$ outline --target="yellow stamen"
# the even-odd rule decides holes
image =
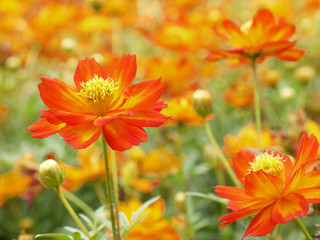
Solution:
[[[83,88],[80,92],[80,96],[81,95],[88,98],[94,103],[101,102],[99,101],[104,101],[108,98],[107,97],[113,94],[115,90],[119,88],[117,83],[115,83],[113,79],[110,78],[106,79],[106,80],[96,75],[92,79],[86,82],[80,83]]]
[[[282,161],[282,157],[278,155],[276,156],[267,153],[263,153],[256,156],[253,162],[250,163],[251,167],[250,167],[249,171],[254,172],[261,170],[272,175],[279,176],[280,176],[284,167],[284,165]]]

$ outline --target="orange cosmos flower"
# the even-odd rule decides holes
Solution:
[[[141,215],[147,216],[140,222],[131,229],[127,239],[130,240],[153,239],[151,240],[179,240],[181,239],[173,227],[168,220],[164,219],[165,207],[165,203],[163,199],[160,199],[154,203],[144,211]],[[129,220],[133,212],[138,210],[142,204],[139,200],[131,199],[128,204],[120,203],[120,211],[126,215]]]
[[[291,24],[287,23],[282,19],[276,19],[272,12],[266,9],[262,9],[257,12],[253,19],[245,23],[240,27],[228,19],[223,21],[221,29],[214,28],[215,33],[231,44],[235,48],[230,50],[215,50],[205,59],[209,61],[215,61],[228,58],[233,59],[238,59],[242,62],[249,62],[257,60],[258,62],[262,62],[267,57],[275,57],[281,60],[290,61],[295,61],[300,59],[305,53],[303,50],[294,48],[296,41],[291,41],[289,40],[295,32],[295,27]]]
[[[316,137],[312,135],[309,137],[304,132],[299,145],[299,149],[295,163],[293,164],[289,156],[283,154],[278,152],[267,152],[257,155],[241,150],[233,160],[234,170],[238,179],[244,186],[244,188],[233,187],[229,186],[216,186],[216,193],[223,198],[230,199],[227,208],[231,209],[233,212],[220,217],[220,227],[230,224],[236,220],[257,213],[251,222],[242,239],[249,235],[254,236],[262,236],[268,234],[277,224],[286,223],[292,219],[307,215],[309,207],[307,203],[320,203],[320,170],[315,170],[311,171],[314,166],[320,159],[315,159],[319,146]]]
[[[161,97],[163,87],[159,79],[146,81],[130,86],[135,77],[137,68],[135,55],[127,55],[123,55],[114,66],[109,73],[99,64],[93,59],[80,60],[75,73],[74,78],[75,87],[69,85],[55,78],[54,79],[42,77],[39,86],[40,95],[44,103],[49,109],[44,110],[40,115],[41,120],[28,127],[28,130],[33,132],[32,136],[36,138],[44,138],[54,134],[59,133],[67,143],[78,149],[87,147],[97,140],[102,132],[108,144],[112,149],[122,151],[128,149],[133,145],[137,145],[148,140],[147,134],[142,127],[158,127],[171,118],[160,113],[161,110],[168,106],[162,101],[158,99]]]

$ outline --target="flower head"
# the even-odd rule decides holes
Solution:
[[[216,186],[216,193],[220,196],[230,200],[227,207],[233,211],[233,212],[220,217],[220,227],[230,224],[236,220],[254,214],[256,214],[246,231],[242,239],[249,235],[254,236],[262,236],[268,234],[277,224],[286,223],[292,219],[304,216],[308,213],[309,203],[320,203],[320,170],[312,170],[317,161],[316,156],[319,146],[316,136],[311,135],[309,138],[305,132],[301,139],[297,156],[294,165],[289,156],[283,154],[278,152],[268,152],[258,155],[242,150],[233,159],[234,170],[238,179],[244,188],[224,186]]]
[[[262,9],[257,12],[253,19],[244,23],[241,27],[229,20],[223,20],[221,28],[214,28],[215,33],[227,41],[227,42],[235,48],[228,50],[214,50],[206,59],[209,61],[215,61],[223,59],[238,59],[242,62],[248,62],[255,61],[262,62],[267,57],[275,57],[281,60],[290,61],[295,61],[300,59],[304,54],[303,50],[294,48],[296,41],[289,40],[295,32],[295,27],[291,24],[287,23],[282,19],[276,19],[272,12],[266,9]]]
[[[133,145],[137,145],[148,140],[147,135],[142,127],[158,127],[171,118],[160,113],[161,110],[168,106],[162,101],[158,99],[161,97],[163,87],[159,79],[146,81],[130,86],[134,79],[136,74],[136,59],[135,55],[124,55],[118,61],[109,73],[98,63],[93,59],[80,60],[75,73],[74,78],[75,87],[69,85],[57,79],[42,77],[39,87],[40,95],[44,103],[49,109],[44,110],[40,115],[42,119],[28,127],[28,130],[33,132],[32,136],[38,138],[44,138],[54,134],[59,133],[67,143],[78,149],[87,147],[97,140],[102,132],[110,147],[115,150],[123,151],[129,148]]]

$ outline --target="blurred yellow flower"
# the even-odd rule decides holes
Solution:
[[[143,212],[141,216],[145,215],[146,216],[143,220],[133,227],[128,236],[126,240],[140,240],[144,239],[161,240],[179,240],[181,239],[174,228],[169,221],[164,218],[165,208],[165,201],[162,199],[160,199],[154,203]],[[137,211],[142,204],[139,200],[135,199],[131,199],[127,204],[124,203],[120,203],[120,211],[126,215],[129,220],[133,212]]]

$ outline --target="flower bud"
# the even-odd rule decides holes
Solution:
[[[98,11],[102,9],[104,4],[104,0],[87,0],[87,1],[95,11]]]
[[[203,149],[203,156],[205,160],[206,160],[210,167],[213,167],[211,168],[215,169],[219,167],[219,157],[217,152],[213,146],[211,145],[213,144],[206,144]]]
[[[59,165],[55,160],[49,159],[40,164],[39,171],[39,179],[40,181],[46,188],[51,189],[55,188],[61,185],[64,179],[64,173]]]
[[[74,52],[76,50],[77,46],[77,42],[72,38],[65,38],[63,39],[62,39],[61,43],[61,47],[65,52],[70,53]]]
[[[183,192],[177,192],[174,197],[174,204],[177,210],[182,211],[180,212],[185,212],[186,206],[186,194]]]
[[[192,97],[192,103],[194,108],[200,116],[204,116],[204,117],[212,113],[212,108],[213,102],[211,94],[206,90],[202,89],[199,89],[195,91]]]
[[[305,65],[307,66],[302,66],[297,68],[294,72],[294,78],[299,82],[303,84],[309,83],[311,79],[312,81],[316,76],[316,70],[311,66],[309,66]]]
[[[296,92],[295,89],[289,86],[285,86],[281,88],[279,93],[280,99],[282,99],[284,101],[288,101],[292,99],[296,96]]]

